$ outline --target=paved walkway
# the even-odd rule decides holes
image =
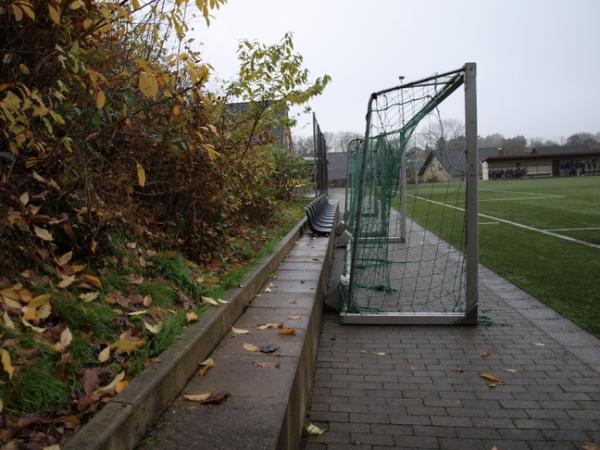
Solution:
[[[408,326],[341,326],[335,313],[326,316],[320,342],[311,415],[311,420],[329,431],[321,436],[309,438],[305,449],[396,448],[417,449],[429,448],[462,449],[578,449],[585,441],[600,444],[600,341],[489,270],[480,268],[480,315],[490,318],[489,324],[476,327]],[[479,375],[484,372],[500,378],[502,382],[490,383]],[[334,262],[340,263],[340,253]]]

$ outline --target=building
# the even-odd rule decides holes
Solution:
[[[600,175],[600,149],[594,150],[551,150],[543,148],[534,149],[529,154],[519,155],[499,155],[486,158],[483,163],[490,179],[546,177],[596,175]]]
[[[419,182],[442,182],[454,180],[464,179],[466,175],[466,155],[464,150],[431,150],[418,171]],[[480,173],[485,178],[485,166],[481,163],[488,158],[493,156],[497,156],[501,150],[497,148],[479,148],[478,152],[478,156],[480,163]]]

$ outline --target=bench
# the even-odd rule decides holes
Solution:
[[[312,232],[317,235],[328,236],[331,232],[335,224],[338,205],[338,201],[331,202],[327,201],[326,194],[321,194],[311,202],[311,204],[306,208],[306,212],[309,226]]]

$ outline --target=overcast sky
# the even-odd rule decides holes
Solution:
[[[397,84],[399,75],[406,75],[406,81],[457,68],[469,60],[478,63],[479,135],[499,132],[507,136],[519,135],[558,139],[580,131],[600,132],[600,0],[333,0],[230,0],[215,15],[211,27],[197,26],[197,38],[204,43],[203,52],[207,61],[213,65],[218,76],[225,79],[235,75],[237,64],[235,53],[239,40],[247,38],[270,43],[278,41],[287,30],[294,33],[296,48],[304,57],[305,64],[313,76],[328,74],[334,78],[322,96],[310,103],[324,131],[364,131],[364,119],[368,97],[371,92]],[[310,134],[309,117],[302,117],[295,133]],[[450,112],[453,118],[461,119],[460,111]]]

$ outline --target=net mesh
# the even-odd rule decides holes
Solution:
[[[350,283],[344,306],[345,312],[360,313],[394,312],[407,313],[426,313],[465,312],[465,211],[466,207],[465,178],[466,159],[464,145],[454,150],[449,144],[439,106],[464,82],[463,72],[457,71],[374,94],[368,112],[368,138],[350,142],[348,152],[348,177],[345,220],[352,237],[346,256],[346,281]]]

